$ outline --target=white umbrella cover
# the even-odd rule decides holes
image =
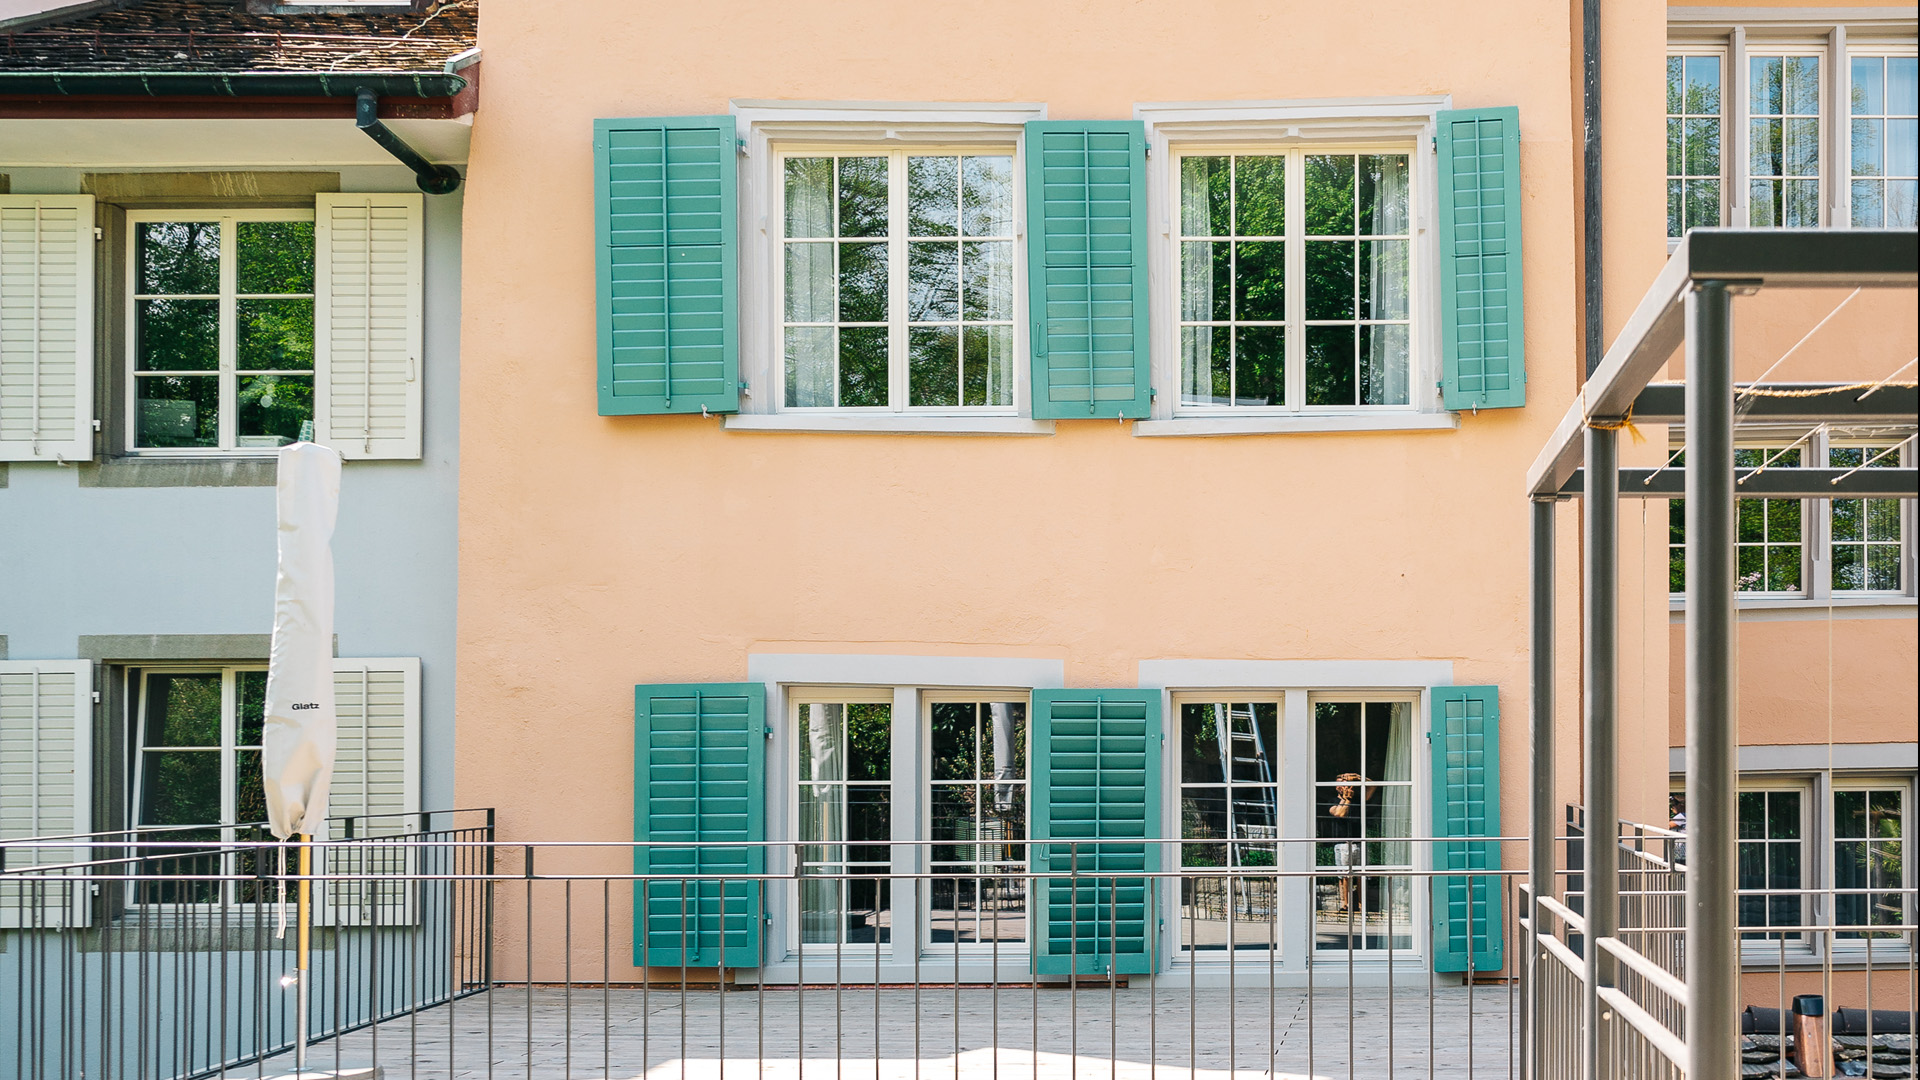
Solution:
[[[333,665],[334,573],[330,544],[336,522],[342,462],[337,451],[309,442],[298,442],[279,449],[277,478],[278,558],[274,622],[267,687],[262,763],[266,802],[272,833],[283,840],[296,833],[315,834],[323,830],[335,757],[336,724]]]

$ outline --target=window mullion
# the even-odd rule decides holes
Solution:
[[[234,823],[237,810],[234,796],[235,778],[235,745],[236,735],[235,714],[237,710],[237,697],[234,670],[229,668],[221,671],[220,759],[221,763],[221,825]]]
[[[229,216],[219,218],[220,230],[218,364],[219,368],[218,445],[223,450],[233,449],[237,444],[237,299],[235,219]]]
[[[1832,514],[1832,499],[1807,499],[1802,516],[1806,555],[1803,560],[1808,597],[1817,600],[1829,599],[1832,594],[1833,545],[1831,532]],[[1816,431],[1809,438],[1804,460],[1812,467],[1828,467],[1830,439],[1826,431]]]
[[[907,155],[905,150],[895,150],[889,156],[888,196],[888,358],[889,406],[892,411],[903,411],[907,402],[907,265]]]
[[[1304,287],[1305,283],[1304,210],[1304,151],[1296,148],[1287,151],[1284,221],[1285,239],[1285,275],[1283,287],[1287,322],[1285,338],[1285,408],[1297,413],[1304,407],[1306,397],[1304,324],[1305,312]]]
[[[1834,25],[1829,38],[1830,72],[1828,78],[1822,80],[1822,93],[1827,97],[1822,110],[1829,124],[1824,147],[1830,154],[1830,160],[1822,171],[1822,181],[1830,186],[1822,208],[1828,215],[1826,225],[1836,228],[1851,228],[1850,195],[1852,170],[1851,157],[1851,127],[1850,66],[1845,25]]]
[[[1748,106],[1750,76],[1745,27],[1735,27],[1730,36],[1728,78],[1725,83],[1732,93],[1723,95],[1723,105],[1731,130],[1723,134],[1723,145],[1732,147],[1730,199],[1726,203],[1726,225],[1734,227],[1745,227],[1751,219],[1750,190],[1751,119]]]

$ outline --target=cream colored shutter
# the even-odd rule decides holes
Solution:
[[[421,456],[423,333],[423,195],[332,193],[316,196],[316,441],[336,449],[347,459],[417,459]]]
[[[91,716],[92,682],[90,661],[62,660],[54,661],[0,661],[0,841],[82,834],[91,830]],[[89,912],[89,885],[57,873],[43,878],[0,881],[0,927],[83,925]],[[88,848],[6,849],[5,869],[70,864],[86,859]]]
[[[91,461],[93,451],[94,206],[92,196],[0,195],[0,461]]]
[[[370,875],[418,871],[419,855],[403,837],[418,831],[420,710],[418,658],[391,659],[335,659],[335,686],[337,729],[336,759],[329,799],[329,840],[355,840],[354,844],[329,849],[328,873]],[[413,886],[401,881],[356,880],[329,885],[326,916],[337,925],[398,924],[414,921]]]

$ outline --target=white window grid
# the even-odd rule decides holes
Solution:
[[[832,948],[836,942],[809,937],[805,926],[808,908],[806,890],[811,887],[834,904],[839,949],[857,953],[887,950],[891,945],[892,916],[891,861],[854,861],[850,848],[887,842],[870,840],[854,841],[847,836],[850,796],[859,789],[884,795],[891,823],[897,810],[896,785],[901,771],[893,758],[892,741],[887,748],[887,779],[859,781],[848,779],[848,726],[843,717],[836,749],[842,762],[842,780],[803,779],[799,758],[810,750],[799,736],[804,712],[810,706],[882,706],[888,708],[890,733],[901,719],[893,713],[894,699],[889,690],[868,688],[790,692],[788,722],[795,735],[790,775],[794,778],[788,797],[789,818],[802,861],[791,895],[795,916],[790,925],[789,947]],[[883,928],[888,932],[889,941],[855,942],[843,938],[853,893],[858,883],[850,879],[865,870],[876,875],[876,905],[871,914],[876,939]],[[837,789],[840,840],[807,839],[801,791],[807,787]],[[806,880],[808,868],[832,877],[810,883]],[[810,857],[819,849],[825,858]]]
[[[985,806],[985,799],[1002,797],[994,789],[1008,786],[1024,811],[1027,836],[996,838],[1007,841],[1027,841],[1031,835],[1031,692],[958,691],[938,690],[921,692],[921,783],[918,797],[923,801],[921,820],[928,822],[927,839],[931,839],[933,787],[974,786],[979,792],[974,806]],[[935,863],[929,850],[926,864],[931,873],[951,872],[962,875],[955,891],[965,888],[973,894],[972,942],[933,942],[933,888],[922,889],[921,926],[926,928],[923,946],[928,952],[981,957],[993,955],[997,950],[1028,948],[1027,927],[1031,917],[1031,882],[1022,876],[1030,866],[1031,844],[1022,843],[993,844],[994,838],[983,835],[981,816],[975,816],[977,843],[973,859]],[[932,771],[932,711],[936,706],[969,705],[977,710],[975,732],[981,743],[990,739],[990,707],[1001,702],[1027,709],[1020,750],[1027,769],[1018,780],[998,781],[984,777],[972,781],[937,779]],[[976,892],[963,876],[977,869],[988,876],[978,888],[1001,902],[1017,896],[1028,911],[1017,928],[998,915],[993,939],[985,936],[987,898]],[[955,916],[958,931],[969,912],[959,911]],[[976,743],[975,763],[984,759]]]
[[[1754,56],[1814,56],[1820,59],[1820,193],[1818,218],[1808,225],[1844,226],[1852,222],[1851,183],[1828,183],[1826,173],[1836,170],[1836,177],[1850,178],[1852,154],[1850,117],[1835,110],[1851,100],[1851,57],[1915,56],[1915,33],[1911,17],[1820,27],[1795,20],[1794,25],[1776,27],[1761,23],[1717,27],[1706,23],[1674,23],[1668,55],[1723,55],[1723,86],[1722,194],[1719,224],[1761,225],[1753,221],[1751,156],[1753,144],[1751,97],[1751,61]],[[1668,236],[1670,250],[1680,238]]]
[[[1834,894],[1835,921],[1865,921],[1869,926],[1890,922],[1912,926],[1916,916],[1916,901],[1911,891],[1916,879],[1909,858],[1913,815],[1911,778],[1888,777],[1837,777],[1832,787],[1831,838],[1833,888],[1844,888],[1839,878],[1845,844],[1865,846],[1869,877],[1864,901],[1847,897],[1861,897],[1861,893]],[[1865,796],[1869,815],[1876,809],[1875,802],[1890,800],[1897,804],[1893,817],[1897,834],[1891,838],[1871,835],[1872,817],[1868,818],[1864,835],[1857,835],[1840,813],[1841,800],[1848,795]],[[1903,951],[1910,946],[1910,935],[1891,931],[1839,931],[1834,944],[1836,951],[1866,950],[1871,942],[1872,947]],[[1876,858],[1881,869],[1894,868],[1898,877],[1876,875],[1872,868]],[[1856,920],[1861,908],[1866,908],[1868,919]]]
[[[210,832],[217,827],[221,844],[230,844],[240,840],[236,791],[239,753],[263,751],[262,745],[238,743],[239,674],[266,672],[265,664],[228,666],[180,665],[137,668],[129,686],[133,724],[133,755],[128,816],[131,825],[138,830],[149,786],[154,782],[149,766],[151,754],[185,752],[217,755],[220,762],[220,820],[204,823]],[[147,745],[150,677],[171,675],[198,676],[216,675],[221,679],[219,746],[193,746]],[[243,903],[243,886],[235,881],[218,883],[221,905]],[[151,848],[144,853],[159,862],[149,872],[167,872],[167,848]],[[211,905],[144,902],[139,905],[146,909],[203,908]],[[142,883],[128,882],[128,899],[139,903],[142,893]],[[156,843],[167,843],[172,833],[155,831],[144,838]],[[208,872],[183,850],[182,862],[195,864],[190,872]],[[235,872],[231,864],[218,872],[227,874]]]
[[[145,456],[201,456],[217,453],[248,455],[273,454],[275,447],[242,447],[238,445],[238,382],[241,377],[274,376],[312,377],[317,387],[320,366],[326,361],[316,353],[312,369],[237,370],[237,326],[238,301],[249,299],[288,300],[315,300],[315,293],[240,293],[237,288],[236,223],[267,221],[313,222],[315,211],[295,209],[223,210],[170,209],[129,212],[126,217],[126,398],[125,444],[130,451]],[[166,222],[219,222],[220,228],[217,379],[219,384],[219,409],[215,447],[144,447],[139,444],[139,379],[168,376],[206,377],[205,369],[139,372],[139,301],[161,299],[208,299],[206,294],[140,293],[138,243],[140,224]]]
[[[1355,785],[1354,804],[1359,812],[1362,837],[1356,841],[1336,837],[1327,842],[1356,854],[1370,871],[1414,868],[1421,858],[1410,841],[1399,844],[1409,855],[1406,862],[1375,861],[1374,855],[1384,853],[1397,843],[1390,838],[1365,838],[1369,805],[1365,788],[1403,787],[1408,791],[1409,808],[1408,827],[1410,831],[1419,814],[1412,806],[1419,755],[1412,746],[1424,729],[1418,698],[1411,696],[1366,694],[1314,693],[1309,696],[1311,735],[1308,760],[1314,801],[1313,824],[1316,851],[1320,844],[1318,832],[1319,808],[1338,797],[1339,782],[1319,782],[1317,772],[1320,729],[1319,705],[1325,704],[1358,704],[1362,723],[1361,760],[1366,761],[1365,710],[1371,704],[1401,704],[1408,710],[1408,779],[1399,782],[1368,777],[1365,787]],[[1412,878],[1386,878],[1381,881],[1382,892],[1387,892],[1389,911],[1393,905],[1392,892],[1405,893],[1410,917],[1404,922],[1381,923],[1375,935],[1373,926],[1355,925],[1362,941],[1385,936],[1396,942],[1404,936],[1411,946],[1404,950],[1395,944],[1392,951],[1410,952],[1424,941],[1424,929],[1417,924],[1423,907]],[[1331,867],[1324,878],[1316,878],[1312,903],[1313,926],[1309,945],[1310,955],[1319,953],[1319,892],[1322,882],[1339,880],[1338,867]],[[1357,901],[1368,911],[1363,881],[1358,884],[1359,898],[1348,896],[1349,907]],[[1353,949],[1356,954],[1386,956],[1388,949]]]
[[[1418,411],[1422,378],[1421,339],[1428,255],[1420,249],[1427,236],[1426,207],[1422,194],[1427,162],[1410,139],[1373,141],[1329,141],[1300,145],[1252,142],[1175,144],[1167,174],[1167,219],[1174,234],[1166,280],[1172,283],[1161,305],[1176,327],[1173,374],[1176,387],[1185,386],[1184,330],[1193,326],[1227,328],[1232,350],[1238,347],[1236,327],[1285,327],[1284,391],[1281,405],[1188,403],[1178,391],[1172,395],[1174,415],[1267,415]],[[1309,321],[1306,316],[1305,160],[1311,156],[1404,155],[1408,158],[1408,222],[1405,234],[1312,234],[1313,241],[1405,241],[1408,246],[1407,318],[1401,319],[1360,319],[1358,306],[1359,274],[1355,275],[1355,319]],[[1285,232],[1279,236],[1197,236],[1185,234],[1181,203],[1182,161],[1191,157],[1270,157],[1285,156]],[[1285,242],[1284,287],[1285,321],[1189,319],[1185,307],[1183,268],[1187,242],[1280,240]],[[1402,404],[1308,405],[1306,330],[1308,326],[1406,326],[1408,401]],[[1362,384],[1356,332],[1355,379],[1356,397]],[[1237,380],[1237,371],[1230,352],[1229,369]],[[1237,385],[1229,396],[1236,402],[1239,396]],[[1237,305],[1237,280],[1232,291]]]
[[[1757,835],[1749,835],[1744,820],[1739,825],[1737,860],[1742,877],[1758,861],[1761,875],[1757,883],[1741,882],[1742,892],[1753,889],[1804,890],[1812,876],[1811,792],[1805,784],[1741,785],[1738,796],[1741,819],[1756,805],[1761,813],[1761,827]],[[1741,937],[1743,941],[1785,941],[1805,944],[1806,932],[1795,930],[1769,931],[1770,926],[1796,927],[1806,925],[1809,906],[1805,895],[1754,896],[1744,895],[1739,898]],[[1784,829],[1776,836],[1774,826],[1777,818],[1791,822],[1791,836]],[[1791,881],[1781,880],[1791,874]]]
[[[1174,809],[1180,823],[1180,860],[1183,868],[1208,869],[1216,864],[1190,862],[1194,848],[1217,849],[1229,855],[1228,864],[1244,869],[1246,852],[1268,851],[1275,866],[1281,862],[1284,845],[1259,841],[1281,838],[1279,753],[1285,722],[1282,695],[1275,693],[1209,694],[1190,692],[1174,695],[1170,728],[1174,743],[1175,796]],[[1206,716],[1202,723],[1215,727],[1221,718],[1215,710],[1244,710],[1249,720],[1257,725],[1256,706],[1273,709],[1273,741],[1264,748],[1270,761],[1271,779],[1267,781],[1238,777],[1224,768],[1221,783],[1191,779],[1185,774],[1186,716],[1188,706],[1199,706]],[[1209,882],[1202,878],[1183,880],[1186,889],[1213,888],[1223,909],[1216,921],[1226,921],[1234,955],[1252,951],[1277,951],[1280,947],[1279,879],[1243,877],[1234,881],[1230,890],[1225,881]],[[1185,837],[1185,809],[1190,792],[1224,793],[1230,811],[1237,805],[1262,799],[1274,818],[1271,826],[1238,825],[1239,836],[1191,841]],[[1206,959],[1209,953],[1226,954],[1225,940],[1211,949],[1199,947],[1195,928],[1182,927],[1178,937],[1180,950],[1190,959]]]
[[[1730,109],[1727,51],[1720,47],[1698,46],[1671,49],[1668,54],[1668,240],[1676,242],[1688,227],[1699,225],[1719,226],[1724,222],[1726,200],[1726,161],[1729,142],[1725,119]],[[1718,90],[1711,101],[1693,96],[1692,87],[1709,77]],[[1695,148],[1711,139],[1711,168],[1705,166],[1706,150]],[[1679,153],[1677,161],[1672,153],[1677,134]]]
[[[1749,51],[1747,69],[1748,221],[1750,227],[1814,227],[1823,223],[1827,114],[1830,110],[1829,75],[1832,67],[1823,49],[1768,48]],[[1769,95],[1773,86],[1780,88],[1777,101]],[[1777,165],[1770,149],[1778,151]]]
[[[1024,361],[1016,329],[1021,311],[1024,199],[1021,155],[1016,144],[896,145],[824,144],[780,144],[773,153],[775,195],[771,202],[771,230],[778,240],[772,267],[775,338],[773,357],[775,411],[995,415],[1015,415],[1019,409],[1017,370]],[[1011,158],[1013,206],[1006,231],[982,236],[913,235],[908,226],[908,159],[926,157],[990,157]],[[965,402],[965,328],[1004,328],[1006,381],[1003,404],[915,406],[910,404],[910,342],[912,329],[954,327],[961,339],[960,401]],[[842,238],[838,235],[839,161],[848,158],[882,158],[888,162],[888,230],[883,238]],[[908,278],[910,245],[917,242],[961,243],[959,319],[910,319]],[[840,330],[863,327],[887,330],[888,402],[883,406],[847,406],[839,404]],[[791,327],[831,327],[834,333],[833,404],[803,407],[787,403],[787,338]],[[887,319],[876,321],[840,321],[840,257],[843,244],[872,242],[887,248]],[[788,237],[785,212],[787,161],[808,158],[833,159],[833,190],[829,209],[835,224],[828,237]],[[830,243],[834,250],[832,303],[836,319],[831,322],[795,322],[788,320],[787,273],[789,247],[809,243]],[[1006,319],[965,319],[965,243],[1004,243],[1010,250],[1011,308]]]
[[[1826,515],[1830,590],[1835,594],[1903,594],[1907,591],[1912,500],[1888,499],[1830,499]],[[1832,439],[1826,447],[1828,468],[1896,468],[1914,460],[1912,442],[1895,439]],[[1875,565],[1891,562],[1893,569],[1891,580],[1883,584],[1876,583]],[[1841,581],[1848,565],[1862,568],[1859,583]]]
[[[1899,148],[1915,146],[1914,128],[1920,116],[1897,107],[1894,80],[1901,66],[1910,70],[1917,59],[1914,46],[1860,48],[1848,52],[1848,125],[1851,223],[1857,227],[1914,227],[1917,213],[1916,188],[1920,186],[1920,172],[1900,161]],[[1866,67],[1879,76],[1880,96],[1878,102],[1868,100],[1863,88]]]

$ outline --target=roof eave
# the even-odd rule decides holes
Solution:
[[[353,98],[364,86],[383,96],[422,98],[452,98],[469,86],[467,78],[446,72],[362,71],[301,72],[283,71],[196,72],[159,70],[151,71],[76,72],[70,71],[0,71],[0,95],[200,97],[308,97]]]

